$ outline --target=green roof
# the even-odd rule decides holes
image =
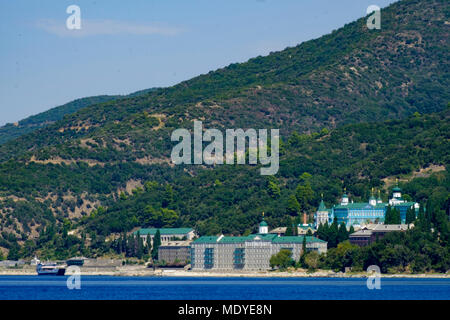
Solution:
[[[395,192],[401,192],[401,188],[400,188],[397,186],[393,188],[392,191]]]
[[[246,241],[247,237],[243,237],[232,236],[228,237],[224,237],[218,242],[223,243],[241,243]]]
[[[200,243],[242,243],[246,241],[254,241],[256,237],[259,237],[261,240],[268,241],[275,243],[302,243],[304,236],[285,236],[279,237],[275,234],[253,234],[246,237],[227,236],[220,239],[220,241],[217,241],[219,237],[217,236],[203,236],[195,240],[193,243],[197,244]],[[326,242],[319,239],[311,236],[306,236],[306,243],[317,242]]]
[[[386,204],[384,203],[378,203],[374,206],[373,206],[368,203],[350,203],[346,205],[337,205],[333,208],[338,209],[374,209],[372,208],[380,209],[386,207]]]
[[[326,211],[326,207],[324,203],[323,199],[322,199],[319,206],[318,211]]]
[[[254,240],[255,237],[259,237],[261,240],[270,241],[274,238],[278,236],[277,234],[252,234],[250,235],[246,237],[245,237],[247,242],[248,241]]]
[[[285,236],[281,237],[277,237],[272,241],[275,243],[303,243],[303,236]],[[326,242],[322,240],[311,236],[306,236],[306,243],[317,242],[324,242],[322,243]]]
[[[263,220],[262,222],[261,220],[260,226],[268,226],[268,224]]]
[[[134,234],[140,233],[140,235],[155,235],[157,230],[160,230],[160,234],[163,235],[171,235],[182,234],[186,234],[194,230],[191,228],[143,228],[133,233]]]
[[[194,241],[194,243],[216,243],[218,238],[218,236],[202,236]]]

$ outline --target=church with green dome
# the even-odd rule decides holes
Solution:
[[[411,208],[415,208],[416,216],[419,209],[419,204],[415,202],[409,202],[402,198],[401,194],[402,190],[397,186],[392,189],[392,198],[386,203],[382,202],[379,192],[376,199],[373,193],[367,202],[356,202],[350,201],[348,195],[344,192],[340,203],[330,208],[326,208],[323,198],[314,216],[315,220],[314,227],[318,228],[320,224],[332,224],[336,217],[338,224],[345,223],[348,229],[351,226],[358,226],[369,223],[383,223],[385,218],[386,211],[389,205],[390,206],[399,210],[402,223],[405,223],[407,210]]]

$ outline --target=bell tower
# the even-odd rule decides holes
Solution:
[[[263,218],[260,224],[259,225],[259,232],[257,233],[262,234],[268,234],[268,224],[265,222],[264,217],[264,211],[262,214]]]

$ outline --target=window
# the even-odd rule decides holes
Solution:
[[[204,265],[205,269],[212,269],[214,265],[214,248],[206,248],[204,252]]]

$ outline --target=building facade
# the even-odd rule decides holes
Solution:
[[[365,246],[370,244],[373,242],[381,239],[388,233],[397,231],[398,232],[403,232],[409,229],[407,227],[413,227],[413,225],[409,226],[405,224],[398,224],[388,225],[376,224],[374,225],[369,225],[369,227],[360,230],[356,232],[349,235],[349,239],[350,243],[360,246]]]
[[[379,195],[377,199],[373,196],[373,193],[368,202],[358,203],[350,202],[347,194],[343,194],[340,204],[336,205],[329,209],[326,208],[323,199],[321,202],[315,214],[315,226],[317,229],[319,225],[327,223],[329,224],[333,223],[334,219],[337,219],[338,224],[345,223],[348,229],[351,226],[359,226],[368,223],[384,223],[385,215],[388,205],[399,210],[402,223],[405,223],[407,210],[410,208],[414,208],[417,214],[419,208],[419,204],[415,202],[408,202],[401,197],[401,190],[398,186],[393,189],[393,194],[388,203],[383,203]]]
[[[292,258],[297,261],[302,253],[303,243],[304,236],[286,236],[286,237],[268,233],[268,224],[264,221],[260,224],[259,233],[243,237],[211,236],[201,237],[191,243],[191,264],[192,270],[215,270],[219,271],[240,270],[266,270],[270,269],[270,258],[281,250],[286,249],[292,251]],[[326,253],[327,249],[327,242],[313,237],[306,236],[306,250],[314,250],[320,253]]]
[[[159,246],[158,251],[158,260],[167,264],[168,265],[186,265],[190,260],[190,247],[191,241],[171,241],[166,243]]]
[[[147,237],[151,237],[151,243],[153,243],[154,237],[158,229],[160,231],[161,241],[162,244],[170,241],[179,240],[184,240],[189,241],[196,237],[196,234],[193,228],[158,228],[160,229],[154,228],[142,228],[132,233],[135,235],[139,234],[141,238],[145,241],[147,241]]]

